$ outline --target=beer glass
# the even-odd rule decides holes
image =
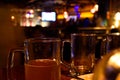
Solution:
[[[11,53],[11,57],[9,54],[9,62],[12,62],[10,63],[9,63],[8,68],[10,68],[14,67],[15,62],[13,65],[12,61],[14,58],[14,54],[18,51],[23,51],[24,53],[24,58],[25,62],[24,60],[25,76],[25,80],[60,80],[61,77],[59,76],[61,75],[60,70],[60,49],[61,43],[59,39],[57,38],[33,38],[29,39],[26,39],[24,43],[24,50],[20,49],[22,50],[13,50]]]
[[[108,52],[109,52],[118,48],[120,48],[120,33],[109,33],[108,35],[108,39],[109,43]]]
[[[76,67],[76,68],[79,72],[81,74],[90,73],[92,71],[94,64],[95,51],[96,43],[97,43],[96,34],[91,34],[77,33],[73,33],[75,34],[71,34],[71,55],[72,61],[71,65]]]

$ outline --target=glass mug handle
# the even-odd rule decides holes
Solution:
[[[68,38],[67,40],[63,40],[62,43],[62,56],[61,54],[62,58],[61,60],[67,62],[68,63],[72,62],[70,61],[71,57],[71,42]]]
[[[68,75],[75,78],[80,75],[80,74],[77,69],[76,67],[75,69],[75,66],[71,64],[71,42],[68,38],[67,40],[63,40],[62,43],[62,54],[61,65],[66,68],[65,69],[67,69],[67,75]],[[63,70],[64,71],[64,67]],[[66,71],[65,70],[65,72],[66,72]],[[81,79],[80,78],[80,80],[81,80]]]
[[[19,60],[17,60],[18,59],[18,57],[20,57],[21,54],[21,57],[23,57],[23,60],[24,60],[24,48],[15,48],[15,49],[10,49],[9,54],[8,54],[8,59],[7,59],[7,80],[24,80],[24,61],[23,61],[23,65],[20,63],[17,62],[17,61],[19,61]],[[15,55],[19,55],[19,56],[16,56],[16,58],[15,58]],[[18,75],[19,73],[20,75]],[[17,59],[16,59],[17,58]],[[21,60],[22,61],[22,60]],[[15,62],[16,62],[16,63]]]

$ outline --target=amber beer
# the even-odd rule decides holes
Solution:
[[[59,77],[60,79],[59,75],[60,77],[59,72],[59,67],[55,61],[48,59],[38,59],[36,60],[32,60],[27,63],[29,64],[25,64],[25,80],[60,80]]]
[[[61,76],[60,78],[61,73],[60,69],[61,55],[60,57],[61,44],[61,40],[57,38],[49,38],[41,37],[38,37],[34,38],[26,39],[24,42],[24,48],[20,48],[12,49],[14,50],[10,51],[10,55],[8,61],[8,72],[10,69],[10,72],[8,73],[8,79],[11,80],[12,80],[15,79],[13,75],[13,78],[14,79],[11,79],[12,76],[10,75],[9,74],[12,74],[11,68],[16,66],[18,63],[13,62],[14,58],[17,59],[17,57],[15,58],[15,53],[23,54],[24,53],[23,57],[24,57],[22,62],[24,62],[25,74],[25,80],[60,80]],[[20,79],[21,77],[19,79],[19,80],[23,80],[24,79]],[[20,74],[20,76],[23,75],[24,74]],[[19,73],[18,71],[17,69],[17,73]]]
[[[72,51],[71,55],[72,59],[72,63],[71,64],[76,67],[80,74],[84,74],[92,72],[93,68],[95,52],[96,42],[97,38],[96,40],[96,34],[92,34],[78,33],[73,33],[71,36],[71,53]]]

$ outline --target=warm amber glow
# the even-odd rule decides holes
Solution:
[[[120,20],[120,12],[117,12],[115,15],[115,20]]]
[[[98,8],[99,8],[98,4],[95,4],[94,8],[96,12],[97,10],[98,12]]]
[[[95,4],[93,8],[91,9],[91,13],[96,13],[94,12],[98,11],[98,4]]]
[[[46,27],[50,25],[50,23],[48,22],[41,22],[41,26],[44,27]]]
[[[15,18],[15,16],[11,16],[11,19],[14,20]]]
[[[31,13],[30,18],[34,18],[34,15],[32,14]]]
[[[115,26],[115,25],[111,25],[111,29],[117,28]]]
[[[116,68],[120,68],[120,53],[119,52],[110,57],[109,62],[108,60],[108,65],[112,66]]]
[[[57,17],[57,19],[64,19],[64,15],[63,14],[59,14]]]
[[[90,12],[82,12],[80,16],[82,18],[93,18],[94,14]]]
[[[68,16],[68,12],[65,11],[64,14],[64,18],[66,18],[67,20]]]
[[[117,19],[114,24],[116,27],[119,27],[119,21]]]
[[[95,9],[91,9],[91,13],[95,13],[96,12]]]
[[[34,14],[34,10],[31,9],[29,12],[32,14],[33,12]]]
[[[120,72],[116,78],[116,80],[120,80]]]
[[[30,17],[30,14],[27,14],[25,15],[27,19],[28,18]]]
[[[120,12],[117,12],[114,17],[115,21],[114,22],[115,27],[118,28],[120,25]]]
[[[67,19],[68,17],[68,12],[65,11],[64,14],[59,14],[57,15],[57,19],[65,19],[63,18]]]

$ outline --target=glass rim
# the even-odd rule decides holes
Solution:
[[[31,42],[34,41],[32,42],[37,41],[40,42],[38,41],[45,42],[58,42],[62,41],[58,38],[46,37],[41,37],[43,38],[39,37],[35,37],[37,38],[31,38],[25,39],[24,43],[25,42]]]
[[[93,33],[72,33],[71,36],[97,36],[97,34]]]
[[[112,36],[120,36],[120,33],[118,32],[116,33],[110,33],[107,35]]]

